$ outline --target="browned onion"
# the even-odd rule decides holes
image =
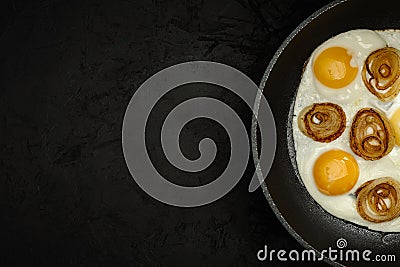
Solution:
[[[364,108],[357,112],[353,120],[350,135],[350,146],[353,152],[366,160],[377,160],[383,157],[392,151],[395,143],[395,138],[394,131],[389,121],[384,114],[372,108]]]
[[[357,210],[361,217],[368,221],[377,223],[382,222],[389,221],[400,216],[400,202],[399,198],[400,194],[400,183],[389,177],[385,177],[366,182],[356,190],[357,202]]]
[[[363,81],[368,90],[382,101],[386,102],[394,99],[398,94],[400,90],[400,51],[394,48],[390,47],[386,47],[375,51],[370,54],[366,60],[363,68],[362,75]]]
[[[344,132],[346,125],[346,117],[345,113],[342,108],[338,105],[331,103],[317,103],[303,109],[300,113],[298,117],[298,122],[300,130],[307,136],[318,142],[323,142],[327,143],[332,141],[336,139]]]

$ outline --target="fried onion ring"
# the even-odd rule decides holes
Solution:
[[[357,112],[353,120],[350,133],[350,147],[355,154],[366,160],[377,160],[383,157],[392,151],[395,143],[395,138],[394,131],[389,121],[384,114],[372,108],[364,108]]]
[[[400,216],[400,183],[389,177],[384,177],[378,179],[372,180],[365,183],[360,186],[355,193],[357,198],[357,211],[362,218],[368,221],[377,223],[382,222],[389,221]]]
[[[370,54],[366,60],[362,72],[362,78],[365,85],[371,93],[375,95],[380,100],[385,102],[393,100],[399,93],[400,89],[400,51],[395,48],[390,47],[386,47],[375,51]]]
[[[346,125],[346,117],[345,113],[342,108],[338,105],[331,103],[317,103],[303,109],[300,113],[298,117],[298,124],[301,131],[307,136],[318,142],[328,143],[336,139],[341,136],[345,129]]]

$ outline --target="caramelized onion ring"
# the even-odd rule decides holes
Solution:
[[[345,113],[342,108],[338,105],[331,103],[317,103],[303,109],[300,113],[298,117],[298,122],[300,130],[307,136],[318,142],[323,142],[327,143],[332,141],[336,139],[344,132],[346,124],[346,117]]]
[[[380,112],[372,108],[364,108],[357,112],[353,120],[353,121],[350,133],[350,147],[354,153],[366,160],[377,160],[383,157],[392,151],[395,143],[395,138],[394,131],[388,119]]]
[[[377,223],[382,222],[389,221],[400,216],[400,183],[389,177],[385,177],[366,182],[360,186],[355,193],[357,197],[357,210],[361,217],[368,221]]]
[[[394,99],[398,94],[400,90],[400,51],[394,48],[390,47],[386,47],[375,51],[370,54],[366,60],[362,71],[362,75],[363,81],[365,85],[371,93],[375,95],[379,100],[386,102]]]

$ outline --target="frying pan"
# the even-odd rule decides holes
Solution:
[[[263,191],[271,207],[280,221],[289,232],[293,236],[307,249],[314,249],[317,253],[330,247],[338,249],[336,241],[342,237],[347,241],[347,245],[344,249],[361,251],[372,250],[371,259],[378,254],[392,254],[396,256],[397,262],[385,262],[385,266],[399,266],[400,258],[400,233],[386,233],[369,230],[333,216],[321,208],[313,199],[302,184],[297,169],[293,144],[292,127],[293,105],[297,87],[301,78],[303,65],[317,46],[334,35],[353,29],[400,29],[400,1],[390,0],[383,1],[369,0],[334,1],[312,15],[296,28],[280,47],[269,64],[262,80],[260,87],[269,103],[275,118],[278,140],[275,160],[268,176],[262,186]],[[352,261],[335,261],[325,258],[325,261],[333,265],[366,266],[376,266],[378,262]],[[253,146],[257,147],[257,138],[253,130]],[[257,112],[259,99],[255,102],[255,111]]]

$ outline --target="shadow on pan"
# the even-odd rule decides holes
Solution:
[[[375,30],[382,29],[400,29],[400,1],[350,0],[348,1],[335,1],[315,13],[295,29],[278,50],[267,68],[260,86],[264,93],[274,114],[277,130],[278,141],[275,160],[269,175],[262,187],[268,201],[280,221],[293,236],[307,249],[312,248],[320,252],[329,248],[338,249],[336,242],[341,238],[347,239],[347,246],[342,250],[358,250],[360,254],[360,261],[340,261],[340,255],[336,254],[339,258],[334,262],[326,258],[325,260],[334,265],[365,266],[377,266],[377,261],[366,262],[362,260],[362,251],[371,249],[372,253],[369,258],[373,259],[375,255],[392,254],[396,256],[397,262],[384,262],[385,266],[398,266],[400,259],[400,234],[394,233],[383,233],[369,230],[337,218],[324,211],[310,196],[301,182],[297,170],[295,160],[292,161],[294,155],[291,119],[291,108],[301,76],[303,65],[317,46],[333,36],[349,30],[362,28]],[[260,103],[256,101],[256,109]]]

